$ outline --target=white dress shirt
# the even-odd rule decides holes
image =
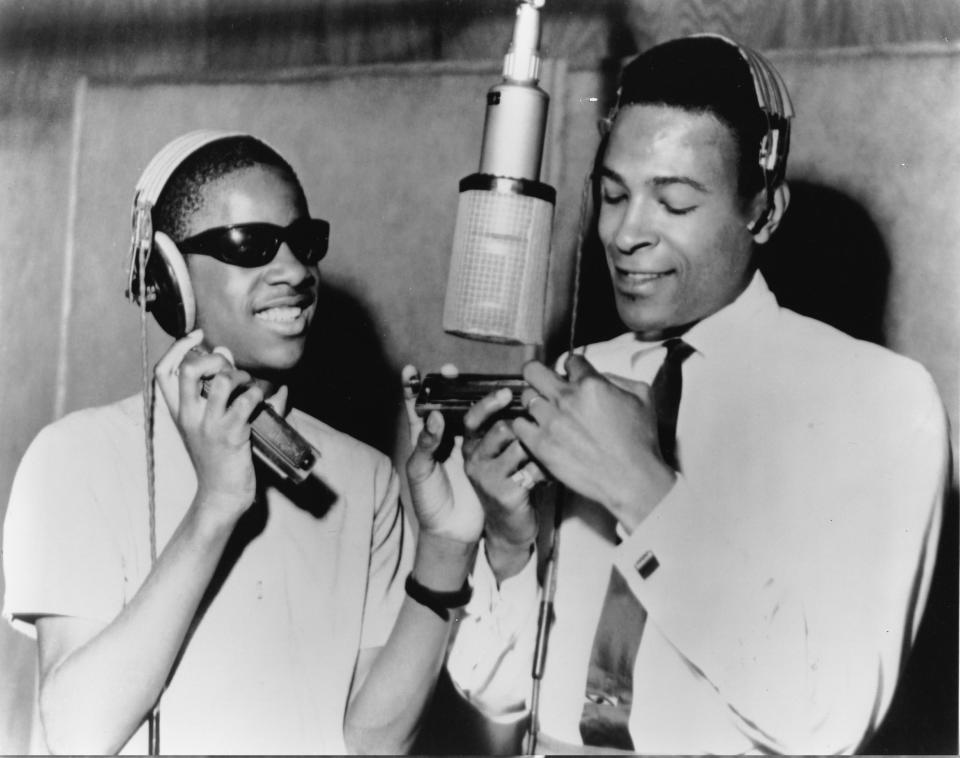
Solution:
[[[622,543],[599,526],[598,504],[569,496],[561,526],[555,616],[549,639],[539,712],[542,733],[574,745],[581,744],[579,724],[590,652],[612,564],[619,569],[648,614],[634,669],[634,697],[628,728],[639,753],[853,752],[878,725],[886,710],[923,611],[934,560],[950,457],[945,413],[931,378],[919,364],[779,307],[759,273],[735,302],[695,325],[683,337],[697,351],[685,361],[676,441],[683,474],[653,512]],[[452,678],[471,701],[492,716],[523,712],[530,687],[530,670],[538,597],[534,563],[499,587],[481,558],[474,575],[475,594],[452,647],[448,665]],[[598,370],[651,383],[665,353],[664,347],[641,342],[631,333],[587,348],[584,354]],[[654,555],[659,566],[644,579],[636,566]]]

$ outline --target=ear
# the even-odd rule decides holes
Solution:
[[[787,182],[783,181],[775,189],[773,195],[773,207],[769,214],[768,218],[758,230],[752,232],[754,240],[757,244],[764,244],[769,240],[778,227],[789,205],[790,199],[790,191]]]

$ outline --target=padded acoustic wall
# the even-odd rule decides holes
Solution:
[[[320,270],[325,287],[309,366],[299,389],[309,405],[318,403],[342,425],[389,448],[389,433],[356,426],[357,418],[345,418],[343,399],[329,406],[320,395],[342,394],[357,414],[366,415],[371,405],[392,414],[400,367],[409,360],[426,372],[452,360],[465,370],[517,371],[527,351],[523,347],[495,345],[446,335],[439,324],[461,177],[477,170],[486,90],[500,78],[496,66],[484,65],[417,65],[356,70],[340,69],[260,82],[87,84],[82,107],[73,262],[72,311],[65,330],[66,362],[62,411],[102,402],[136,391],[139,385],[137,310],[123,299],[123,263],[128,243],[131,190],[142,168],[156,150],[173,136],[202,126],[251,131],[273,145],[299,172],[313,213],[331,221],[331,249]],[[544,85],[552,90],[562,86],[562,64],[548,65]],[[169,341],[150,321],[152,362]],[[549,116],[554,124],[563,120],[563,99],[556,98]],[[548,156],[543,178],[550,182],[549,167],[560,165]],[[375,428],[378,419],[363,421]]]
[[[914,46],[869,50],[810,51],[802,53],[775,52],[769,55],[786,79],[797,108],[789,174],[796,189],[793,225],[784,229],[808,244],[808,263],[799,249],[791,265],[809,291],[806,297],[842,300],[882,316],[881,339],[890,347],[925,364],[936,380],[952,421],[953,441],[957,445],[960,353],[960,46]],[[869,326],[848,313],[848,323],[869,332]]]
[[[477,168],[485,91],[499,78],[499,66],[489,65],[411,65],[267,75],[239,82],[105,81],[89,82],[78,98],[75,141],[65,130],[49,137],[54,149],[16,144],[0,148],[5,167],[16,163],[7,153],[35,151],[35,158],[3,183],[8,249],[32,268],[43,268],[43,287],[23,287],[8,277],[2,284],[5,356],[33,356],[28,381],[14,363],[0,408],[4,433],[0,477],[3,511],[12,473],[28,441],[21,432],[23,381],[58,389],[56,402],[30,409],[31,424],[43,423],[66,411],[133,393],[139,388],[138,313],[122,296],[131,189],[144,163],[169,137],[203,125],[252,130],[274,144],[298,168],[314,212],[333,222],[331,252],[322,269],[327,288],[308,374],[300,379],[302,397],[317,389],[336,402],[313,402],[335,423],[389,450],[394,444],[397,371],[409,359],[428,371],[451,359],[470,369],[515,370],[524,350],[463,341],[441,333],[440,316],[460,178]],[[936,47],[770,54],[789,84],[797,110],[789,175],[794,189],[791,212],[763,261],[780,296],[796,307],[887,345],[928,365],[938,384],[957,436],[960,281],[960,48]],[[597,141],[596,123],[611,85],[596,71],[556,68],[547,87],[553,97],[546,177],[558,190],[550,312],[550,358],[566,344],[564,320],[581,187]],[[30,712],[34,649],[5,628],[0,638],[3,679],[0,704],[0,753],[21,745]],[[151,325],[151,351],[154,362],[167,342]],[[56,193],[32,191],[49,176],[56,176]],[[60,335],[42,326],[62,310]],[[581,317],[603,309],[584,301]],[[54,366],[57,338],[63,360]],[[61,273],[69,296],[61,302]]]
[[[467,369],[517,371],[526,353],[522,349],[465,340],[441,332],[440,317],[460,178],[476,169],[481,135],[484,92],[499,76],[494,66],[416,65],[355,70],[342,69],[291,78],[230,83],[90,83],[81,109],[71,316],[67,323],[62,411],[104,401],[138,387],[136,310],[122,299],[122,263],[127,242],[129,191],[146,159],[170,136],[202,125],[249,130],[273,143],[300,172],[313,212],[332,220],[331,253],[322,266],[330,308],[318,330],[312,387],[372,390],[408,360],[429,371],[450,360]],[[936,377],[956,433],[960,344],[960,219],[956,199],[960,194],[960,56],[953,47],[912,47],[869,51],[774,52],[770,56],[786,77],[796,108],[789,175],[794,190],[792,206],[779,238],[764,253],[765,269],[785,303],[922,361]],[[569,72],[553,67],[550,138],[544,177],[559,188],[550,301],[550,352],[562,350],[581,184],[598,137],[594,125],[610,86],[594,71]],[[374,383],[355,381],[349,363],[384,371]],[[153,339],[152,350],[157,357],[165,339]]]

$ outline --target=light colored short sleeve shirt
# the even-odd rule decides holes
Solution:
[[[387,457],[295,410],[287,418],[321,453],[315,475],[302,485],[269,486],[240,521],[222,559],[161,703],[161,749],[163,753],[343,753],[342,721],[359,650],[383,646],[398,613],[411,557],[410,536],[400,504],[398,477]],[[139,396],[105,407],[75,412],[44,429],[30,446],[16,475],[4,531],[5,615],[18,629],[35,635],[31,620],[52,613],[111,621],[136,592],[151,569],[141,400]],[[155,435],[157,542],[161,551],[192,501],[197,486],[193,467],[168,412],[159,397]],[[127,743],[124,752],[146,753],[144,728]]]

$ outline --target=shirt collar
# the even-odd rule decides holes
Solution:
[[[154,415],[155,423],[163,427],[167,434],[172,430],[175,435],[180,436],[164,395],[154,379]],[[265,399],[281,417],[286,418],[292,409],[289,400],[289,388],[283,384],[275,393]]]
[[[742,334],[743,330],[755,324],[761,313],[776,307],[776,301],[765,280],[758,270],[743,292],[732,302],[694,325],[683,336],[684,341],[691,345],[699,353],[707,357],[713,352],[718,352],[729,346],[736,348],[735,340],[730,339],[732,334]]]
[[[695,324],[682,335],[683,340],[703,356],[711,356],[721,352],[728,347],[736,348],[735,340],[731,340],[731,333],[743,333],[744,328],[754,324],[762,312],[776,307],[776,300],[762,275],[757,271],[746,288],[734,301]],[[631,363],[634,367],[642,359],[663,345],[664,340],[646,341],[634,335],[634,351],[631,357]]]

